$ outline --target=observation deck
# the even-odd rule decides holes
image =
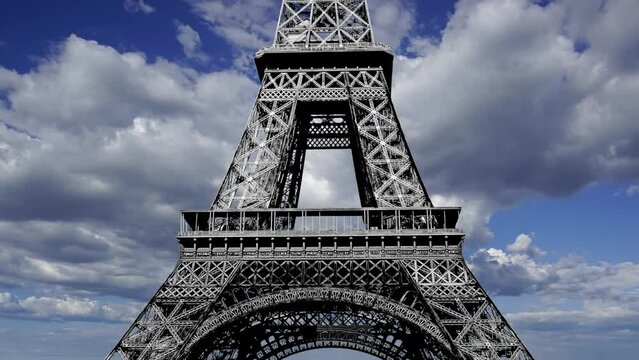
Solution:
[[[392,49],[383,43],[363,44],[337,44],[327,43],[322,45],[310,46],[276,45],[259,50],[255,57],[255,62],[260,79],[262,79],[266,70],[340,68],[349,68],[382,67],[389,89],[392,83],[393,67],[393,57]]]
[[[361,208],[339,209],[289,209],[283,208],[253,209],[193,210],[182,211],[178,239],[180,243],[182,257],[221,257],[225,258],[304,257],[344,256],[349,257],[391,257],[411,255],[431,255],[438,252],[442,255],[461,254],[461,244],[464,234],[457,226],[461,211],[460,207],[420,207],[416,208]]]

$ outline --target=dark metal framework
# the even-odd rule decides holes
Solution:
[[[393,55],[386,45],[375,43],[365,0],[283,0],[274,44],[258,53],[255,61],[263,83],[233,161],[210,210],[183,211],[179,229],[180,258],[174,270],[106,359],[279,359],[314,348],[330,347],[354,349],[385,359],[533,359],[528,351],[473,276],[462,257],[463,232],[457,228],[460,208],[433,207],[427,194],[405,140],[390,95]],[[306,150],[352,149],[362,209],[297,209]]]

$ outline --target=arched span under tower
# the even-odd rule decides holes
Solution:
[[[363,352],[381,359],[430,359],[434,360],[453,359],[450,349],[433,323],[424,321],[407,306],[380,296],[374,297],[364,292],[341,289],[320,292],[312,288],[282,291],[282,295],[296,299],[285,303],[278,300],[275,294],[261,295],[230,308],[225,312],[235,314],[227,317],[220,313],[228,321],[218,322],[218,314],[206,320],[184,351],[185,359],[241,359],[246,358],[269,359],[283,359],[300,352],[321,348],[343,348]],[[376,309],[374,305],[364,305],[368,303],[376,303],[387,302],[385,311]],[[419,323],[414,323],[414,319],[420,319]]]

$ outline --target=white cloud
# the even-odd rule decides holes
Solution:
[[[235,48],[236,52],[235,66],[244,69],[252,66],[252,60],[253,52],[272,43],[274,38],[281,1],[277,0],[241,0],[232,2],[220,0],[188,0],[194,12],[209,24],[213,32],[224,39]],[[413,0],[373,0],[369,5],[371,20],[373,24],[376,41],[383,42],[397,49],[413,29],[415,24],[415,4]]]
[[[117,234],[112,230],[93,223],[85,223],[65,221],[25,221],[23,222],[0,222],[0,231],[3,246],[0,250],[0,284],[9,287],[52,289],[59,288],[70,294],[113,295],[144,300],[152,293],[168,274],[174,258],[172,249],[162,249],[162,245],[158,244],[159,249],[150,253],[147,245]],[[135,259],[134,253],[149,253],[153,254],[143,264]],[[21,234],[22,229],[29,229],[31,236],[26,241]]]
[[[622,65],[630,52],[620,41],[590,41],[589,49],[576,51],[576,43],[585,38],[634,36],[634,25],[619,20],[615,29],[597,24],[612,23],[609,18],[620,12],[639,12],[639,3],[630,1],[609,1],[604,10],[587,11],[592,18],[587,22],[570,11],[570,6],[579,6],[583,3],[556,1],[544,7],[525,1],[486,0],[459,2],[439,42],[419,38],[409,41],[414,52],[422,55],[414,58],[400,57],[396,60],[393,96],[405,133],[429,191],[444,198],[470,199],[486,212],[480,217],[487,221],[493,212],[514,206],[527,198],[545,196],[558,197],[573,193],[592,183],[603,181],[625,181],[639,178],[639,128],[635,123],[639,113],[634,100],[639,94],[639,69]],[[606,48],[611,44],[625,47],[616,51]],[[476,239],[476,234],[470,233],[470,240]]]
[[[464,233],[473,240],[468,245],[475,246],[486,243],[492,239],[493,233],[488,225],[492,213],[500,206],[481,196],[468,196],[461,197],[454,195],[449,195],[445,196],[431,190],[434,189],[426,185],[427,191],[431,195],[431,199],[435,206],[449,206],[453,207],[458,206],[462,208],[457,227],[465,232]]]
[[[31,296],[24,298],[18,298],[8,292],[0,292],[0,315],[16,318],[38,319],[49,320],[55,319],[66,320],[107,321],[121,321],[128,322],[132,321],[143,306],[139,303],[117,304],[108,304],[85,298],[79,298],[67,296],[59,297],[51,297],[47,296],[41,297]]]
[[[256,92],[256,83],[232,70],[202,74],[161,59],[149,63],[140,53],[120,53],[112,48],[71,35],[58,50],[29,73],[20,74],[0,68],[0,88],[6,90],[7,104],[0,104],[0,120],[14,127],[0,126],[0,242],[0,284],[24,287],[34,286],[61,287],[72,293],[110,294],[144,299],[156,289],[175,261],[176,249],[174,239],[179,208],[207,207],[229,164]],[[32,234],[26,240],[21,232],[26,229]],[[145,254],[147,261],[139,263],[139,254]]]
[[[517,311],[504,314],[538,358],[558,359],[573,358],[597,358],[584,351],[584,347],[594,346],[619,351],[620,356],[633,352],[636,347],[636,338],[639,333],[639,264],[630,262],[613,264],[605,262],[591,263],[577,256],[568,256],[552,262],[532,258],[543,256],[541,251],[533,245],[530,235],[522,234],[505,251],[493,248],[481,249],[470,257],[470,266],[482,285],[491,293],[499,296],[492,299],[506,303],[505,296],[516,296]]]
[[[579,38],[588,45],[588,52],[615,71],[634,73],[639,69],[639,41],[635,35],[639,30],[639,24],[633,20],[633,13],[637,11],[638,2],[631,0],[615,0],[602,2],[594,1],[564,0],[558,3],[568,19],[566,29],[572,38]]]
[[[398,51],[402,42],[409,34],[414,27],[416,22],[416,7],[413,1],[401,0],[373,0],[369,2],[369,10],[374,33],[376,41],[380,41],[389,45]]]
[[[219,0],[189,0],[194,12],[210,24],[212,30],[231,44],[241,49],[254,51],[273,41],[281,2],[277,0],[244,0],[231,2]]]
[[[199,33],[190,26],[189,25],[176,22],[177,34],[177,40],[182,46],[183,51],[186,57],[190,59],[195,59],[201,61],[208,61],[208,56],[202,52],[201,47],[201,41]]]
[[[531,258],[533,258],[545,255],[546,253],[533,244],[532,245],[533,240],[531,235],[525,234],[519,234],[514,243],[508,245],[507,249],[512,253],[525,255]]]
[[[507,247],[508,251],[492,248],[478,250],[470,258],[470,266],[482,284],[495,294],[500,295],[518,296],[524,294],[533,294],[545,296],[549,299],[590,301],[592,303],[598,302],[617,301],[628,303],[639,300],[639,264],[630,262],[616,263],[601,262],[594,264],[588,263],[582,258],[572,255],[561,258],[555,262],[542,262],[534,258],[545,256],[545,252],[533,245],[531,235],[521,234]]]
[[[360,207],[360,202],[354,171],[351,150],[340,150],[338,151],[309,151],[305,159],[303,180],[300,192],[300,200],[299,207],[305,207],[315,208],[322,207]]]
[[[480,249],[470,257],[470,267],[482,284],[493,293],[499,295],[517,296],[522,294],[539,292],[545,289],[552,283],[558,281],[558,276],[551,265],[538,263],[525,252],[506,252],[500,249],[491,248],[487,249]],[[521,239],[530,238],[527,234],[522,234],[507,248],[519,250],[521,246]]]
[[[625,195],[628,197],[633,197],[631,196],[639,195],[639,185],[630,185],[625,191]]]
[[[124,7],[126,11],[134,13],[141,12],[145,14],[149,14],[155,12],[155,8],[145,3],[145,0],[125,0],[124,3]]]

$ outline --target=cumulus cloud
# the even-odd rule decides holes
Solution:
[[[413,1],[399,0],[370,0],[369,5],[370,15],[376,42],[379,41],[391,46],[397,51],[401,51],[402,40],[406,39],[414,28],[416,23],[416,6]]]
[[[126,11],[134,13],[141,12],[145,14],[149,14],[155,12],[155,8],[145,3],[145,0],[125,0],[124,3],[124,8]]]
[[[506,317],[538,357],[553,359],[593,357],[586,349],[593,346],[618,350],[620,355],[631,353],[636,346],[636,338],[639,334],[639,264],[631,262],[617,263],[600,262],[592,263],[580,257],[570,255],[554,261],[543,261],[543,251],[534,246],[531,235],[521,234],[504,250],[492,248],[478,250],[470,258],[470,267],[480,282],[498,302],[505,302],[504,297],[516,296],[520,311],[505,313]]]
[[[632,51],[620,42],[594,39],[635,36],[634,24],[618,21],[612,26],[611,18],[622,12],[639,11],[638,3],[631,1],[610,1],[602,8],[591,9],[582,14],[570,10],[583,2],[554,1],[543,7],[527,1],[486,0],[482,1],[460,1],[439,41],[423,40],[414,44],[414,50],[422,56],[397,58],[393,96],[405,132],[429,190],[445,198],[476,199],[485,211],[483,218],[488,221],[492,212],[516,205],[526,198],[544,196],[565,196],[597,181],[625,181],[639,178],[639,128],[634,124],[639,112],[634,104],[639,92],[639,73],[636,68],[621,65]],[[614,52],[607,47],[615,44],[624,48]],[[585,49],[578,45],[585,41],[589,44]],[[471,241],[481,237],[470,234]]]
[[[150,62],[140,53],[120,53],[112,48],[72,36],[60,45],[59,49],[32,71],[21,74],[0,67],[0,88],[6,90],[7,104],[0,104],[0,121],[11,126],[0,126],[0,245],[0,284],[11,287],[43,286],[60,288],[75,294],[114,295],[145,300],[166,276],[175,262],[176,250],[174,239],[179,208],[207,207],[228,166],[256,91],[256,85],[249,79],[232,71],[201,74],[161,59]],[[140,255],[147,261],[139,262]]]
[[[194,12],[207,22],[213,31],[231,44],[243,50],[255,50],[273,41],[281,2],[277,0],[248,0],[234,1],[212,0],[188,0]]]
[[[273,41],[281,4],[281,0],[242,0],[236,1],[214,0],[188,0],[194,13],[206,21],[213,32],[228,42],[235,50],[235,67],[251,70],[253,53],[260,48],[270,45]],[[403,40],[407,39],[415,24],[415,2],[411,0],[372,0],[369,5],[370,14],[376,41],[381,41],[399,50]]]
[[[67,296],[59,297],[50,297],[46,296],[42,297],[31,296],[24,298],[18,298],[8,292],[0,292],[0,315],[15,318],[37,319],[48,320],[70,320],[128,322],[132,321],[141,309],[143,304],[137,303],[133,303],[113,305],[106,304],[93,300],[85,298],[78,298]]]
[[[161,249],[163,244],[157,244],[159,248],[145,261],[140,263],[132,254],[149,252],[147,245],[137,243],[130,238],[117,235],[112,229],[102,228],[98,224],[74,222],[25,221],[27,222],[2,223],[0,231],[3,246],[0,250],[0,286],[12,288],[31,288],[35,284],[42,289],[60,289],[66,293],[80,295],[114,295],[141,300],[145,299],[156,290],[157,285],[167,276],[174,258],[173,251]],[[31,237],[25,241],[22,229],[29,229]]]
[[[208,61],[208,56],[202,52],[201,47],[201,41],[199,33],[190,26],[176,21],[177,37],[177,41],[181,44],[184,53],[187,58],[202,61]]]
[[[533,244],[533,240],[531,235],[526,234],[519,234],[514,243],[510,244],[507,248],[511,253],[518,254],[522,254],[527,256],[533,258],[545,255],[546,253]]]
[[[531,244],[525,244],[527,239],[531,239],[530,235],[522,234],[517,237],[515,242],[508,246],[508,252],[503,250],[494,248],[480,249],[471,256],[471,268],[482,284],[495,294],[502,295],[518,296],[527,293],[532,293],[546,289],[550,284],[559,280],[551,265],[537,263],[534,259],[530,257],[528,249],[536,249],[537,254],[542,252]]]
[[[359,207],[360,204],[351,153],[348,149],[338,151],[309,151],[306,156],[302,184],[300,191],[300,207]]]
[[[480,244],[488,243],[494,235],[488,224],[493,212],[500,207],[498,203],[486,198],[480,194],[472,195],[466,195],[461,197],[454,194],[448,195],[444,195],[440,192],[432,192],[433,188],[426,185],[427,189],[435,206],[449,206],[454,207],[458,206],[462,208],[457,227],[470,237],[470,242],[466,241],[470,247],[475,248]]]
[[[593,264],[578,256],[569,255],[554,262],[544,262],[536,258],[543,257],[545,252],[534,245],[531,236],[527,234],[520,234],[513,243],[507,246],[507,251],[495,248],[481,249],[470,256],[470,266],[483,285],[496,295],[518,296],[528,294],[542,295],[548,298],[564,300],[583,300],[591,303],[613,301],[629,304],[639,300],[639,264],[630,262],[616,263],[601,262]]]

